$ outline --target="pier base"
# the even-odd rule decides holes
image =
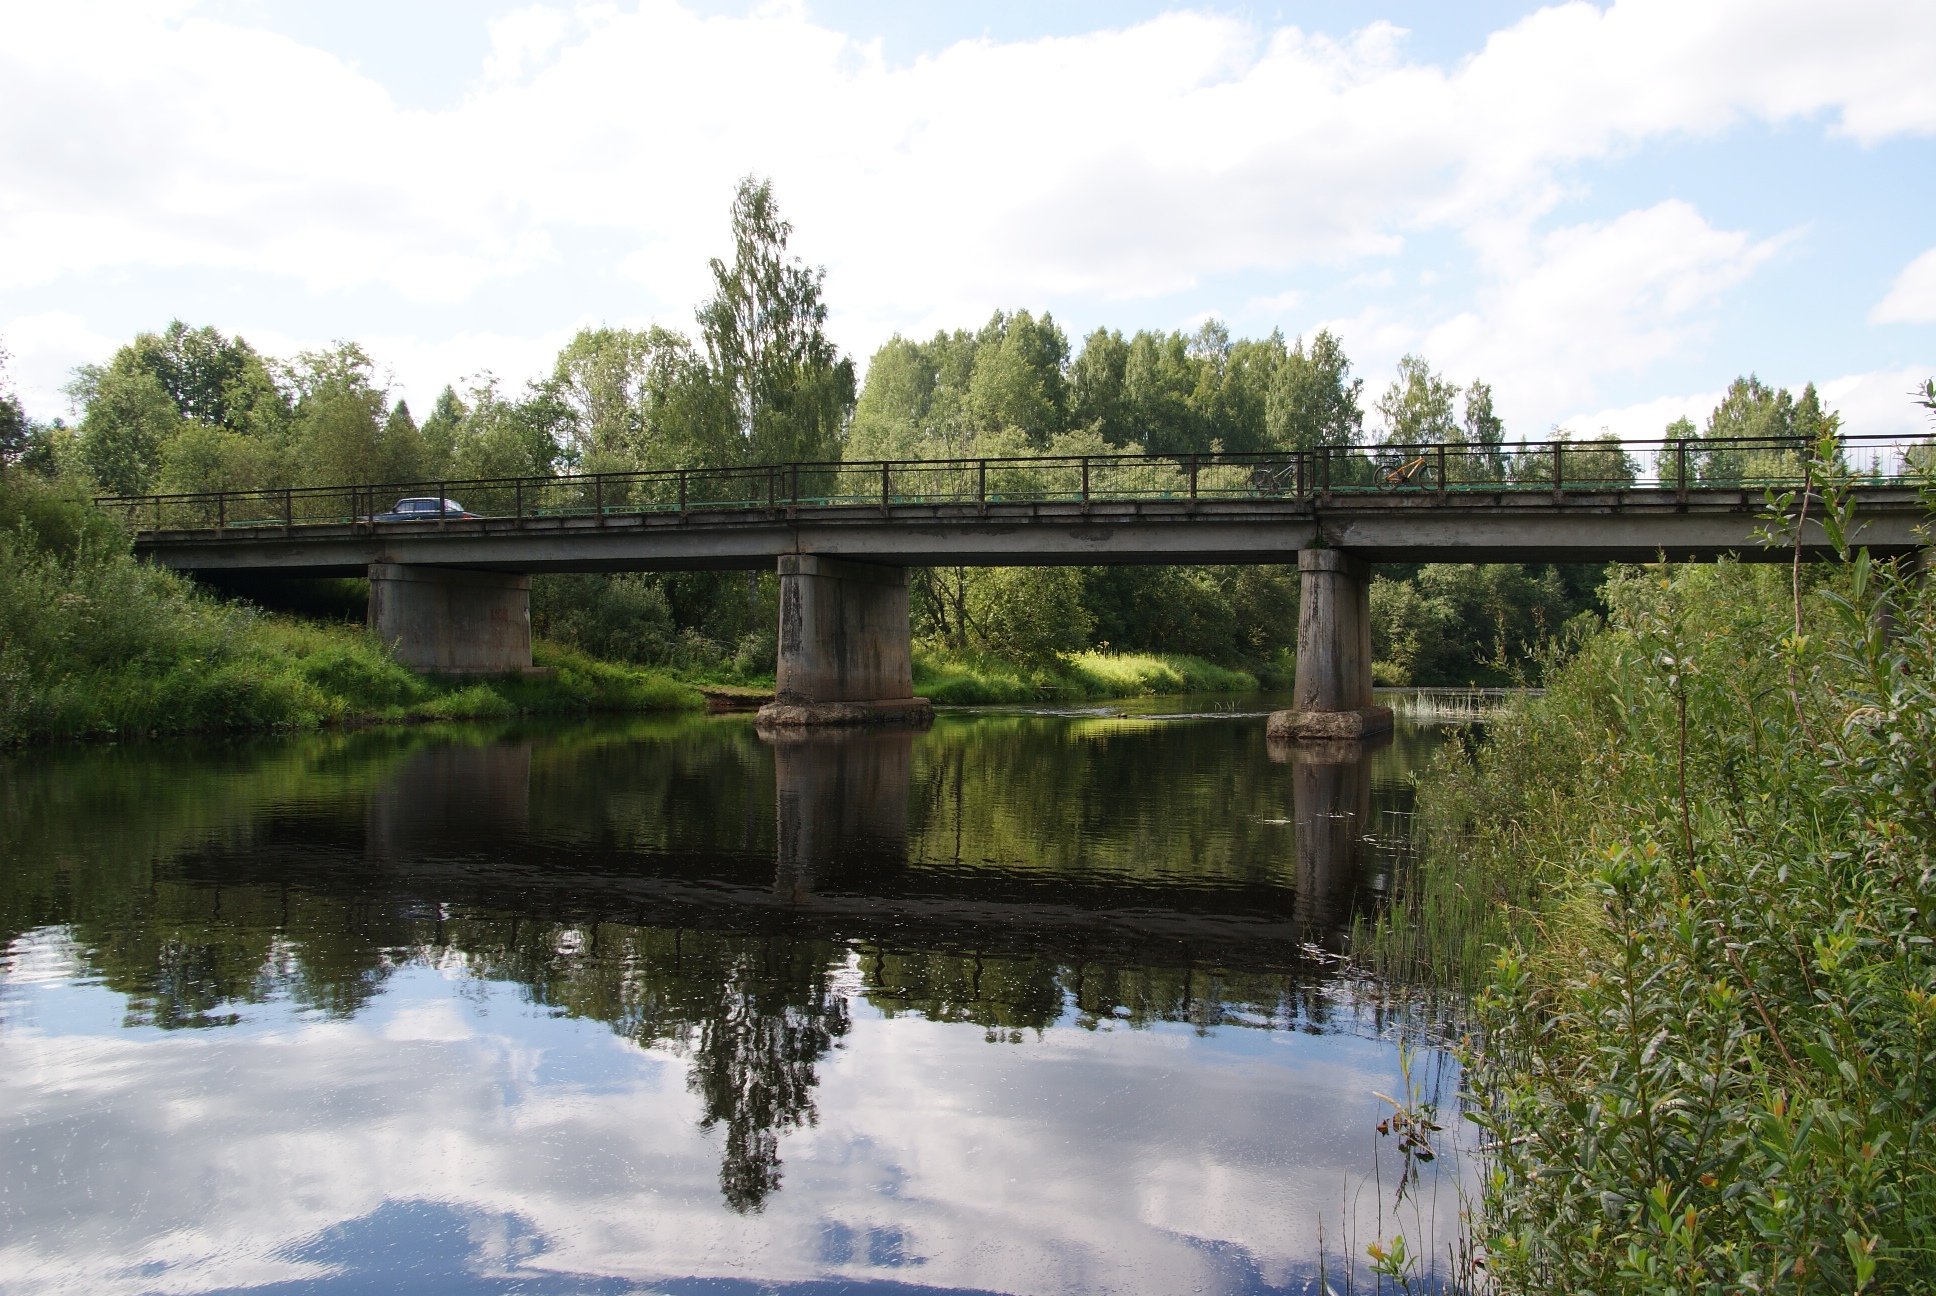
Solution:
[[[398,661],[417,670],[448,674],[508,674],[530,671],[532,662],[528,575],[374,562],[369,568],[368,623],[372,631],[393,649]]]
[[[775,700],[761,708],[755,722],[760,729],[928,723],[934,714],[930,701],[912,694],[910,603],[905,569],[805,555],[787,555],[780,558],[780,621]]]
[[[1394,723],[1390,708],[1373,704],[1369,604],[1369,571],[1365,564],[1339,551],[1307,549],[1298,553],[1301,580],[1297,654],[1292,707],[1269,716],[1266,736],[1279,741],[1361,739],[1389,731]]]

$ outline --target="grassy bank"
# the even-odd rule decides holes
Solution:
[[[1092,700],[1191,693],[1252,693],[1267,683],[1252,672],[1219,666],[1186,655],[1080,652],[1029,666],[994,658],[917,648],[914,659],[915,691],[943,705],[979,705]]]
[[[1442,762],[1421,787],[1422,865],[1388,918],[1360,938],[1363,955],[1393,974],[1477,989],[1478,1041],[1469,1074],[1490,1160],[1477,1229],[1497,1288],[1509,1292],[1926,1291],[1936,1280],[1936,609],[1930,586],[1898,583],[1859,560],[1825,573],[1780,566],[1654,569],[1613,580],[1610,624],[1549,678],[1549,690],[1495,720],[1482,747]]]
[[[697,707],[697,692],[654,672],[599,662],[575,651],[543,645],[535,660],[548,671],[526,678],[461,681],[421,677],[397,664],[373,638],[357,627],[307,622],[216,599],[181,577],[134,561],[123,533],[83,500],[58,488],[17,476],[0,484],[0,744],[208,731],[312,728],[325,725],[428,719],[500,718],[528,713]]]

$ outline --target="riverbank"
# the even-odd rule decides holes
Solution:
[[[1189,693],[1250,693],[1283,683],[1277,674],[1224,667],[1187,655],[1084,651],[1029,665],[978,655],[952,653],[917,647],[914,656],[914,691],[940,705],[994,705],[1052,701],[1104,700]]]
[[[356,625],[311,622],[218,599],[185,578],[135,561],[121,529],[73,489],[14,475],[0,490],[0,746],[60,740],[95,740],[178,733],[318,728],[322,726],[699,707],[698,691],[659,672],[601,662],[568,648],[541,644],[534,655],[539,669],[524,677],[471,680],[423,677],[397,664],[376,640]]]
[[[1470,1085],[1490,1164],[1474,1229],[1498,1291],[1926,1290],[1936,1279],[1936,876],[1936,603],[1927,584],[1901,583],[1858,558],[1831,571],[1771,565],[1648,569],[1609,582],[1610,624],[1549,675],[1548,690],[1493,719],[1483,742],[1440,762],[1420,783],[1421,863],[1387,916],[1354,942],[1362,960],[1396,978],[1477,994]]]

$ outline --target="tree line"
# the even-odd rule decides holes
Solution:
[[[1048,312],[997,311],[979,328],[888,340],[869,361],[864,385],[825,333],[824,271],[799,260],[769,183],[746,178],[731,204],[731,257],[711,260],[712,295],[696,309],[693,335],[662,327],[582,329],[558,354],[549,373],[514,390],[487,372],[443,389],[423,417],[392,394],[376,360],[353,341],[283,359],[263,355],[244,338],[176,321],[77,371],[68,391],[77,422],[33,423],[0,387],[0,460],[119,495],[815,461],[1121,453],[1180,454],[1440,443],[1463,447],[1458,473],[1496,479],[1551,473],[1548,450],[1509,443],[1487,382],[1454,383],[1413,354],[1371,404],[1340,338],[1326,329],[1307,337],[1236,338],[1214,318],[1189,331],[1095,329],[1076,346]],[[930,568],[913,574],[916,634],[940,651],[1036,661],[1088,646],[1186,653],[1221,662],[1281,666],[1295,636],[1295,573],[1272,567]],[[1525,665],[1542,639],[1597,603],[1600,570],[1513,565],[1383,568],[1373,590],[1375,650],[1386,680],[1423,683],[1499,680]],[[703,668],[771,669],[773,580],[687,574],[541,577],[533,586],[539,630],[609,657]],[[1754,434],[1806,444],[1834,424],[1811,384],[1798,397],[1748,376],[1736,381],[1701,429],[1683,418],[1664,433],[1709,440]],[[1566,457],[1568,475],[1631,481],[1639,469],[1605,436],[1580,440]],[[1751,467],[1718,446],[1694,457],[1701,478],[1735,479]],[[1573,439],[1553,428],[1540,441]]]

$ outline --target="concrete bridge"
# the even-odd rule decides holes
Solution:
[[[1390,726],[1389,714],[1371,703],[1368,567],[1378,562],[1575,562],[1781,558],[1763,544],[1770,491],[1788,515],[1800,514],[1808,470],[1794,441],[1555,441],[1506,449],[1468,446],[1338,447],[1293,453],[1061,457],[821,464],[155,496],[101,501],[127,512],[140,556],[183,572],[368,576],[370,624],[410,666],[440,672],[506,672],[530,667],[529,579],[532,572],[776,568],[782,584],[776,702],[761,714],[766,726],[918,720],[932,709],[912,693],[908,566],[1297,562],[1302,578],[1294,709],[1272,717],[1276,737],[1358,737]],[[1841,447],[1861,543],[1882,558],[1921,553],[1925,513],[1918,487],[1936,458],[1929,443],[1849,437]],[[418,521],[383,520],[399,496],[427,496],[463,507]],[[1812,519],[1800,529],[1804,557],[1827,556],[1827,538]]]

